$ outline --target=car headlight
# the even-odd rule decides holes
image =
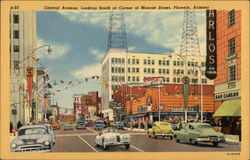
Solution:
[[[110,140],[114,140],[114,137],[112,136],[111,135]]]
[[[11,146],[12,148],[16,148],[17,145],[14,143],[12,143]]]
[[[49,145],[51,143],[49,141],[45,141],[44,143],[45,145]]]

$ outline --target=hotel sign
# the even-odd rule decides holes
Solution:
[[[205,74],[207,78],[211,80],[216,78],[217,74],[217,50],[216,33],[216,10],[207,10],[206,13],[207,20],[206,24],[207,32],[207,44],[206,51],[207,49],[206,65],[206,69]]]
[[[144,79],[144,86],[146,86],[159,85],[163,83],[163,78],[161,77],[152,77],[150,78]]]

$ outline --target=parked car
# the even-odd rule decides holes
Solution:
[[[60,123],[58,122],[52,122],[51,125],[54,130],[60,129]]]
[[[10,144],[10,148],[11,152],[46,152],[51,151],[52,147],[55,142],[53,142],[53,130],[51,126],[47,124],[42,124],[40,125],[29,125],[21,127],[18,131],[17,137],[12,140]],[[49,130],[49,127],[51,127],[51,130]]]
[[[160,122],[156,121],[155,123],[154,121],[152,128],[148,129],[148,133],[149,137],[152,137],[157,138],[158,136],[162,136],[163,138],[166,137],[170,137],[170,139],[173,139],[174,135],[174,133],[170,123],[164,122]]]
[[[86,124],[84,120],[78,120],[76,123],[76,128],[79,129],[86,129]]]
[[[118,133],[116,129],[114,128],[104,128],[100,134],[96,136],[95,142],[97,147],[100,146],[101,146],[106,150],[107,150],[112,146],[117,146],[124,145],[126,149],[129,149],[131,140],[131,138],[129,134],[124,134]]]
[[[95,130],[100,130],[104,128],[105,126],[104,121],[99,121],[101,120],[95,122]]]
[[[225,141],[225,137],[223,133],[216,132],[213,127],[209,124],[205,123],[194,122],[192,123],[187,123],[184,128],[183,128],[179,131],[175,131],[175,136],[176,142],[184,141],[189,142],[193,144],[197,144],[199,142],[210,142],[214,145],[212,146],[217,146],[220,142],[224,142]]]
[[[118,129],[124,129],[125,127],[123,123],[121,122],[117,122],[112,126]]]
[[[64,125],[64,130],[73,130],[74,128],[74,123],[72,122],[65,122]]]
[[[48,131],[52,138],[53,146],[55,144],[56,138],[55,134],[51,125],[49,124],[45,124],[46,128],[47,126]]]
[[[92,120],[88,120],[87,122],[87,126],[90,127],[94,126],[95,124]]]

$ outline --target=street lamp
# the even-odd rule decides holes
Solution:
[[[201,105],[201,122],[203,122],[203,89],[202,82],[203,84],[202,79],[202,73],[201,66],[198,66],[200,73],[200,78],[201,92],[201,103],[200,101]]]

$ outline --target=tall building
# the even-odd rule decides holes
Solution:
[[[32,74],[33,82],[36,82],[36,52],[33,52],[33,49],[35,49],[37,44],[36,41],[36,13],[32,11],[11,11],[10,14],[10,74],[10,99],[11,103],[10,110],[10,120],[13,124],[15,128],[18,121],[19,121],[23,124],[27,124],[35,119],[35,115],[34,111],[36,107],[35,104],[37,103],[32,104],[28,102],[29,98],[27,87],[28,87],[27,78],[26,73],[27,75],[27,68],[29,67],[33,68]],[[33,90],[33,98],[35,99],[30,102],[36,102],[36,91]]]
[[[229,127],[233,121],[241,116],[241,105],[240,101],[241,93],[241,10],[224,10],[222,11],[217,11],[217,57],[218,71],[216,79],[214,80],[215,86],[215,106],[217,109],[214,115],[216,117],[220,117],[224,126],[228,128],[222,132],[229,132]]]
[[[128,53],[124,50],[117,50],[113,49],[108,52],[104,57],[102,63],[102,78],[103,83],[102,88],[102,111],[105,116],[112,116],[107,114],[112,114],[112,110],[110,108],[110,104],[113,100],[113,91],[123,84],[135,86],[143,86],[144,79],[151,77],[163,77],[163,82],[167,84],[182,84],[182,78],[186,73],[190,79],[190,84],[199,84],[212,85],[214,84],[213,80],[210,80],[205,77],[205,66],[206,56],[184,56],[173,53],[171,54],[162,54],[140,53]],[[105,115],[106,111],[108,113]]]

